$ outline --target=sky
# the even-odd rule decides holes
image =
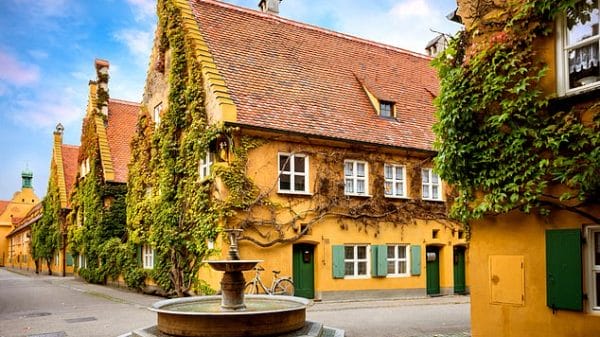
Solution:
[[[79,145],[82,119],[87,105],[88,81],[95,79],[94,59],[98,58],[110,61],[110,97],[138,102],[141,100],[157,18],[155,0],[0,0],[0,200],[9,200],[15,192],[21,190],[21,172],[27,168],[34,172],[33,185],[38,197],[43,198],[47,188],[52,150],[53,132],[59,122],[65,127],[63,144]],[[454,34],[461,26],[446,19],[446,15],[456,8],[456,0],[282,0],[279,16],[421,53],[427,43],[437,35],[433,31]],[[258,0],[221,0],[243,7],[257,9]]]

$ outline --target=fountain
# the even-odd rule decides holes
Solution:
[[[131,336],[150,337],[184,336],[203,337],[275,336],[293,337],[298,336],[311,336],[318,337],[325,333],[330,336],[344,336],[343,330],[323,327],[320,323],[306,321],[306,308],[310,301],[300,297],[268,295],[244,295],[245,280],[242,272],[251,269],[262,260],[241,260],[238,251],[237,240],[242,230],[236,229],[225,229],[230,241],[229,259],[218,261],[205,261],[216,270],[224,272],[221,282],[222,296],[205,296],[171,299],[157,302],[149,309],[157,313],[157,325],[146,329],[134,331]]]

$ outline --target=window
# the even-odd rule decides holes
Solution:
[[[383,117],[394,117],[394,105],[392,102],[384,101],[380,101],[380,115]]]
[[[85,256],[86,255],[81,254],[78,258],[78,267],[81,268],[86,268],[87,266],[87,260]]]
[[[82,161],[80,169],[81,174],[81,178],[82,177],[86,176],[90,171],[90,162],[89,158],[87,158],[83,161]]]
[[[590,302],[591,310],[596,311],[600,311],[600,227],[593,227],[589,229],[588,240],[588,250],[589,252],[588,257],[589,263],[587,264],[589,269],[590,287]]]
[[[278,159],[279,175],[278,192],[283,193],[308,193],[308,185],[307,181],[308,173],[308,158],[305,154],[300,154],[278,153]]]
[[[426,200],[441,200],[441,188],[439,176],[435,173],[434,173],[432,169],[422,169],[422,198]]]
[[[345,270],[344,275],[348,277],[352,277],[369,276],[369,268],[368,245],[345,245],[344,248],[344,262]]]
[[[147,245],[143,245],[142,249],[143,267],[145,269],[153,269],[154,265],[153,259],[154,257],[154,250],[151,246]]]
[[[368,192],[368,165],[365,161],[346,160],[344,163],[345,187],[345,195],[359,195],[366,196]]]
[[[557,44],[557,61],[559,78],[557,79],[559,95],[592,87],[600,86],[599,49],[600,44],[599,19],[600,15],[599,0],[583,0],[576,4],[574,10],[567,13],[558,23]]]
[[[54,257],[55,257],[55,265],[58,266],[60,265],[60,257],[59,253],[56,253]]]
[[[162,109],[162,102],[160,103],[154,107],[153,114],[153,119],[155,123],[155,128],[159,128],[158,127],[161,121],[161,116],[160,116]]]
[[[211,170],[214,159],[214,157],[213,153],[209,152],[207,152],[205,156],[205,157],[200,160],[199,171],[199,175],[201,180],[205,179],[206,178],[211,174]]]
[[[386,164],[384,166],[384,192],[386,197],[406,197],[405,170],[405,166]]]
[[[387,271],[388,275],[408,276],[408,269],[409,271],[408,262],[408,245],[387,245]]]

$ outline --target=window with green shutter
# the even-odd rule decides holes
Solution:
[[[547,306],[554,310],[559,309],[582,311],[583,307],[582,266],[581,233],[579,229],[546,230],[546,260]]]
[[[413,245],[409,248],[411,248],[411,263],[410,267],[411,271],[411,275],[412,275],[416,276],[421,274],[421,246],[419,245]]]
[[[66,266],[73,266],[74,262],[73,260],[73,256],[69,253],[67,253],[66,256]]]
[[[333,278],[344,278],[345,274],[344,255],[344,245],[333,245],[332,248],[332,266]]]
[[[385,277],[387,274],[387,245],[372,245],[371,248],[371,259],[372,257],[371,266],[371,275],[374,277]]]

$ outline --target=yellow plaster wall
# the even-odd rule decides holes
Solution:
[[[32,188],[24,188],[20,191],[16,192],[5,210],[0,216],[0,266],[6,265],[8,261],[9,251],[9,243],[6,237],[14,228],[11,219],[13,217],[18,218],[22,218],[30,211],[33,206],[39,202],[39,199]]]
[[[471,324],[473,337],[579,337],[600,335],[600,313],[595,314],[574,312],[559,310],[554,313],[546,306],[545,229],[578,228],[587,221],[564,212],[553,213],[552,217],[544,218],[533,214],[527,215],[516,212],[506,215],[488,218],[484,221],[479,221],[472,224],[471,240],[468,252],[469,260],[468,268],[470,277],[471,301]],[[524,280],[525,288],[523,305],[493,304],[491,294],[491,280],[493,276],[489,271],[490,257],[504,255],[523,257],[524,265]]]
[[[306,235],[296,242],[276,245],[269,248],[261,248],[252,243],[245,241],[240,242],[240,254],[242,259],[256,259],[265,260],[261,264],[266,270],[260,275],[267,286],[271,284],[272,275],[271,270],[280,270],[282,275],[292,276],[293,243],[307,243],[315,245],[314,257],[315,265],[315,290],[317,298],[321,292],[411,289],[419,289],[425,294],[426,283],[425,256],[427,245],[440,246],[440,288],[453,288],[454,283],[453,256],[453,246],[458,245],[467,246],[466,239],[458,239],[457,227],[452,230],[451,226],[437,221],[425,221],[417,220],[415,224],[403,224],[381,223],[378,232],[373,228],[365,228],[358,223],[346,220],[347,228],[343,229],[335,218],[327,218],[312,228],[310,235]],[[421,272],[420,276],[396,277],[371,277],[363,279],[334,279],[332,271],[332,245],[367,244],[371,245],[398,244],[421,245]],[[261,191],[268,192],[272,201],[284,204],[292,204],[297,211],[306,210],[309,206],[312,195],[301,195],[277,194],[278,167],[277,160],[278,152],[330,151],[334,149],[322,146],[291,143],[283,141],[272,141],[250,152],[247,167],[248,174]],[[315,157],[309,155],[309,191],[313,192],[318,169],[321,164]],[[211,272],[208,267],[200,272],[200,278],[208,281],[216,290],[222,273]],[[397,154],[388,154],[386,161],[410,165],[414,162],[415,158],[407,159]],[[228,246],[219,241],[216,246],[223,247],[221,255],[212,259],[226,258]],[[367,153],[362,154],[350,152],[348,159],[367,159]],[[375,174],[383,175],[370,169],[369,187],[373,183]],[[339,180],[343,177],[343,160],[339,165]],[[439,230],[438,237],[433,240],[432,235],[433,228]],[[254,271],[246,273],[246,281],[253,277]],[[363,197],[349,197],[360,201]],[[258,214],[261,209],[255,209],[253,214]],[[294,232],[288,231],[288,236],[293,236]],[[230,221],[229,226],[236,221]],[[469,282],[467,273],[467,286]]]

